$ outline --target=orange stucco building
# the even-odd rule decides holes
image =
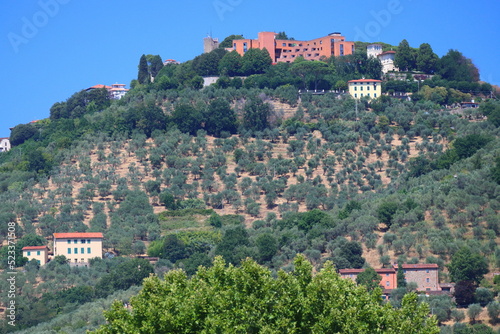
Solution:
[[[380,285],[382,289],[387,290],[391,290],[397,288],[397,271],[393,268],[383,268],[379,269],[374,269],[381,277]],[[357,275],[364,271],[364,269],[340,269],[339,272],[342,278],[349,278],[356,282]]]
[[[355,49],[354,42],[345,41],[345,37],[338,33],[332,33],[324,37],[319,38],[307,41],[289,40],[282,40],[276,39],[276,33],[272,32],[260,32],[257,39],[245,39],[233,40],[233,48],[227,50],[236,50],[242,56],[249,50],[253,48],[267,49],[274,63],[281,62],[293,62],[297,57],[301,56],[307,60],[319,60],[324,57],[328,58],[332,56],[340,56],[353,54]]]

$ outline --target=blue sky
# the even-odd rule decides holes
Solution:
[[[2,76],[0,83],[0,137],[10,136],[9,127],[48,117],[52,103],[65,100],[75,92],[96,84],[128,83],[137,76],[137,67],[141,54],[159,54],[164,59],[189,60],[202,52],[202,39],[210,33],[221,40],[231,34],[242,34],[247,38],[256,38],[259,31],[286,31],[289,36],[303,40],[324,36],[332,32],[341,32],[347,40],[380,41],[396,45],[403,39],[407,39],[412,47],[417,47],[422,43],[430,43],[437,55],[442,56],[450,49],[457,49],[476,64],[483,80],[500,86],[500,67],[498,63],[500,28],[498,21],[500,6],[499,0],[453,1],[410,0],[308,1],[213,0],[188,0],[180,1],[158,0],[139,1],[65,0],[13,1],[4,0],[0,4],[0,69]]]

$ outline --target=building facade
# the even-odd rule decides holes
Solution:
[[[220,43],[219,44],[219,40],[217,38],[213,38],[209,36],[208,36],[203,39],[203,51],[204,53],[208,53],[218,48]]]
[[[9,138],[0,138],[0,152],[6,152],[10,150],[11,148],[11,146]]]
[[[382,65],[382,71],[384,74],[390,71],[399,71],[394,65],[394,61],[396,52],[391,50],[389,51],[383,52],[382,45],[378,44],[371,44],[367,46],[367,57],[369,58],[371,57],[379,59]]]
[[[108,91],[109,95],[110,98],[113,99],[117,100],[122,98],[122,97],[130,90],[125,88],[126,84],[121,84],[115,83],[117,84],[113,84],[110,86],[100,84],[96,85],[95,85],[84,90],[89,91],[95,89],[100,89],[104,88]]]
[[[403,264],[402,266],[405,276],[406,282],[408,283],[412,282],[417,284],[417,291],[440,291],[441,287],[439,283],[439,268],[437,264]],[[396,263],[393,268],[397,270],[398,266]]]
[[[242,56],[249,50],[255,48],[263,49],[266,48],[270,55],[273,63],[282,62],[292,62],[298,57],[302,57],[308,60],[319,60],[324,58],[328,58],[332,56],[341,56],[353,54],[355,49],[354,42],[345,41],[345,37],[338,33],[332,33],[324,37],[306,41],[290,40],[284,40],[276,39],[276,33],[272,32],[258,32],[258,39],[243,39],[233,40],[233,48],[229,48],[228,51],[236,50]]]
[[[382,81],[373,79],[361,79],[357,80],[352,80],[348,81],[348,87],[350,95],[355,99],[359,99],[363,97],[367,97],[371,99],[373,98],[377,98],[381,96],[381,85]]]
[[[381,276],[381,280],[379,284],[382,289],[387,290],[391,290],[397,288],[397,279],[396,270],[393,268],[383,268],[374,270]],[[355,282],[358,275],[366,269],[340,269],[339,272],[342,278],[349,279],[353,280]]]
[[[63,255],[67,258],[69,263],[88,263],[89,260],[97,257],[102,258],[102,241],[103,237],[102,233],[95,232],[87,233],[82,233],[73,232],[69,233],[53,233],[53,248],[54,256]]]
[[[126,85],[124,84],[119,84],[115,83],[117,84],[112,84],[110,89],[108,90],[110,93],[111,98],[117,100],[122,98],[122,97],[130,90],[125,88]]]
[[[48,261],[48,250],[47,246],[27,246],[22,248],[23,256],[27,258],[31,261],[33,259],[37,260],[40,265],[45,265]]]

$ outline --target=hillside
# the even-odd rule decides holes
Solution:
[[[18,295],[23,329],[76,310],[78,306],[140,283],[146,272],[136,272],[142,267],[160,274],[180,267],[192,276],[199,265],[209,266],[217,254],[236,265],[249,256],[275,272],[280,269],[291,271],[296,253],[303,253],[317,270],[329,259],[337,269],[390,266],[399,260],[408,263],[437,263],[442,283],[453,280],[447,266],[459,249],[469,248],[484,259],[490,272],[480,286],[492,295],[481,300],[491,302],[496,288],[492,285],[493,275],[500,267],[499,181],[494,168],[500,169],[499,123],[500,108],[497,101],[483,102],[477,110],[447,109],[429,99],[402,101],[385,96],[373,101],[363,99],[357,102],[344,94],[299,95],[296,87],[286,84],[274,88],[255,88],[272,77],[270,73],[249,75],[243,88],[236,77],[203,89],[196,88],[192,72],[184,76],[186,86],[170,86],[189,65],[183,64],[169,70],[167,65],[156,83],[138,84],[121,100],[110,101],[105,92],[80,92],[51,108],[51,118],[13,129],[14,149],[0,157],[0,212],[2,256],[7,256],[8,222],[15,228],[18,245],[51,244],[53,232],[103,232],[106,258],[92,263],[88,269],[72,268],[60,257],[40,269],[34,262],[26,263],[18,251],[19,287]],[[147,255],[160,258],[154,266],[136,257]],[[396,306],[407,289],[394,291],[393,302]],[[129,275],[135,278],[121,285],[113,283]],[[451,319],[448,310],[440,321]],[[448,296],[449,309],[456,307]]]

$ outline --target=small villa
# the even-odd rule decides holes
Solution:
[[[348,87],[350,95],[355,99],[359,99],[363,97],[368,97],[369,99],[381,97],[381,85],[382,81],[374,79],[360,79],[358,80],[352,80],[348,81]]]
[[[88,264],[89,260],[97,257],[102,258],[102,246],[103,234],[99,232],[82,233],[78,232],[73,232],[69,233],[54,233],[53,246],[54,256],[63,255],[67,258],[70,264]]]
[[[115,83],[117,84],[113,84],[110,86],[100,84],[96,85],[95,85],[84,90],[86,91],[90,91],[96,89],[100,89],[105,88],[109,93],[109,97],[112,99],[118,100],[122,98],[129,90],[130,89],[125,88],[126,84],[121,84]]]
[[[40,265],[45,265],[48,261],[48,250],[47,246],[27,246],[22,248],[23,256],[24,257],[28,258],[30,261],[34,259],[38,261]]]

